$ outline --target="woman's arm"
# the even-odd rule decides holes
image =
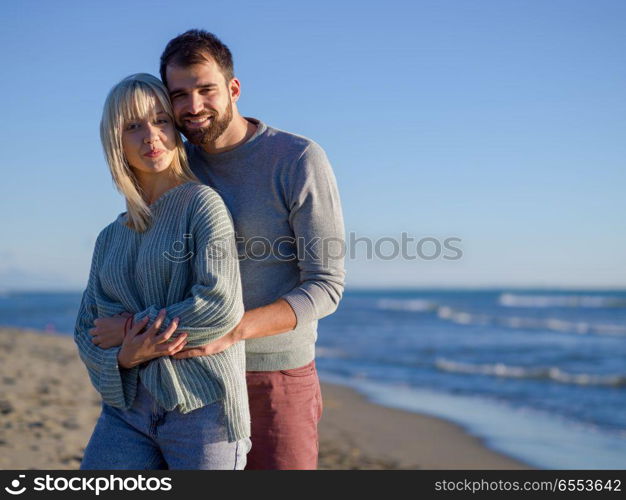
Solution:
[[[102,243],[102,232],[96,242],[92,259],[87,287],[83,294],[74,331],[74,339],[77,345],[79,354],[86,367],[92,383],[102,397],[104,402],[112,406],[128,408],[134,399],[136,392],[138,369],[120,370],[118,363],[118,354],[121,348],[102,349],[94,344],[88,331],[92,327],[94,319],[99,315],[96,300],[99,291],[98,264]]]
[[[229,333],[239,322],[244,314],[238,261],[233,224],[227,209],[219,195],[209,188],[205,188],[194,200],[193,214],[190,226],[190,231],[193,238],[195,250],[191,260],[177,265],[191,265],[192,279],[193,284],[187,298],[180,302],[166,306],[166,313],[161,327],[167,328],[175,318],[179,318],[177,333],[184,332],[188,335],[188,343],[186,347],[194,347],[211,342]],[[161,309],[160,305],[155,304],[134,315],[134,323],[148,317],[153,323]]]

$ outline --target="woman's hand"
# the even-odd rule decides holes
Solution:
[[[99,347],[105,349],[121,345],[124,338],[124,328],[128,317],[132,316],[132,313],[124,312],[111,317],[103,317],[94,319],[94,327],[87,331],[92,337],[93,343]]]
[[[169,343],[169,341],[178,326],[179,318],[175,318],[163,332],[159,333],[161,325],[165,316],[166,310],[162,309],[155,320],[145,332],[141,333],[142,329],[147,325],[148,321],[147,317],[140,321],[128,331],[122,343],[122,347],[118,355],[118,363],[120,367],[128,369],[150,360],[163,356],[170,356],[179,352],[186,344],[187,334],[183,333]]]

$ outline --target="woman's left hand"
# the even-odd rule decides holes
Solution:
[[[92,337],[93,343],[99,347],[105,349],[122,345],[124,337],[124,328],[128,317],[133,315],[128,312],[124,312],[111,317],[102,317],[94,320],[94,328],[87,330]]]

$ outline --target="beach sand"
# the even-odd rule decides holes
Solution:
[[[0,469],[78,469],[84,449],[100,411],[100,398],[91,385],[71,337],[13,328],[0,328]],[[488,449],[477,439],[470,436],[457,426],[436,418],[390,409],[370,403],[351,389],[323,383],[324,414],[320,427],[320,469],[514,469],[527,468],[522,464]]]

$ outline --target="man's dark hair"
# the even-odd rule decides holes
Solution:
[[[231,52],[227,46],[213,34],[203,30],[191,29],[173,39],[168,43],[161,56],[160,61],[160,75],[163,82],[167,85],[166,76],[166,68],[170,64],[182,67],[188,67],[197,64],[206,62],[208,57],[212,58],[218,65],[227,83],[234,77],[234,66]]]

